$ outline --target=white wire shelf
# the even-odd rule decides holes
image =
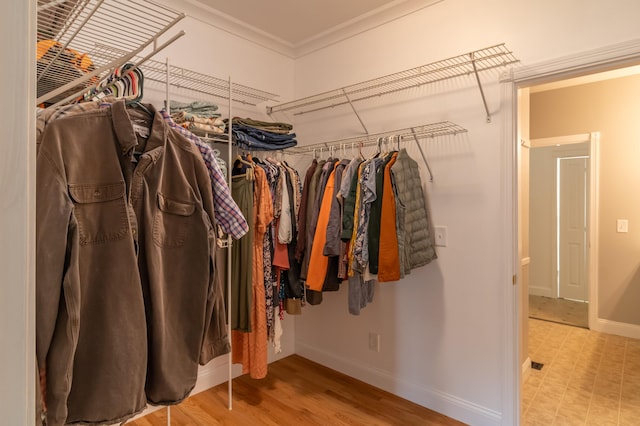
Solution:
[[[126,62],[153,43],[157,42],[158,38],[186,15],[148,0],[38,0],[38,41],[55,40],[58,44],[41,57],[37,62],[37,104],[45,103],[50,104],[62,101],[89,88],[114,68]],[[78,57],[85,54],[91,62],[91,66],[80,66]],[[123,52],[115,56],[114,52]]]
[[[308,113],[364,100],[457,77],[472,75],[492,69],[520,62],[504,44],[499,44],[425,65],[329,91],[267,108],[269,114],[277,112],[290,112],[294,115]]]
[[[310,153],[321,149],[326,150],[332,148],[340,148],[363,147],[377,144],[379,139],[393,137],[397,137],[400,142],[409,140],[424,139],[466,133],[467,129],[455,123],[448,121],[439,122],[397,130],[340,139],[289,148],[285,149],[287,153],[296,154]]]
[[[156,60],[148,60],[140,67],[143,72],[145,80],[150,80],[166,84],[168,77],[170,86],[180,89],[185,89],[222,99],[228,100],[230,95],[229,88],[229,81],[191,70],[175,66],[169,64],[169,76],[167,77],[167,64]],[[276,100],[278,95],[233,82],[232,87],[231,100],[242,104],[255,106],[263,102]]]

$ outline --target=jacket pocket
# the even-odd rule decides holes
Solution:
[[[129,229],[127,215],[124,182],[103,184],[68,184],[69,193],[74,203],[74,211],[78,225],[80,245],[86,245],[97,244],[120,240],[126,237]]]
[[[196,203],[192,201],[183,201],[170,198],[159,192],[157,194],[158,209],[155,214],[153,228],[153,234],[154,242],[161,247],[170,248],[182,247],[185,243],[190,222],[190,218],[196,210]]]

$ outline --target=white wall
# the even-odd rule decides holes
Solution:
[[[359,318],[347,314],[346,287],[337,294],[326,295],[323,305],[307,308],[296,323],[296,352],[469,423],[474,424],[513,424],[517,421],[502,413],[512,395],[505,395],[503,342],[512,342],[515,336],[505,335],[504,286],[511,286],[502,273],[505,263],[511,262],[512,249],[501,238],[512,226],[502,220],[506,195],[501,193],[505,179],[512,179],[501,152],[511,142],[502,138],[503,121],[513,118],[502,113],[498,75],[490,73],[482,76],[494,122],[486,124],[479,94],[471,77],[443,83],[422,91],[429,99],[415,100],[416,93],[394,95],[386,107],[381,100],[359,108],[370,132],[389,130],[448,119],[470,130],[467,134],[423,143],[435,176],[433,184],[426,184],[435,224],[448,226],[449,245],[438,250],[439,259],[397,283],[379,285],[374,304],[367,307]],[[594,1],[536,2],[494,0],[479,2],[449,0],[296,60],[296,97],[301,97],[417,66],[503,42],[527,65],[640,37],[635,17],[640,9],[636,1],[619,1],[614,5]],[[358,134],[363,132],[347,108],[317,115],[327,121],[307,116],[295,121],[300,141],[310,143]],[[370,331],[381,333],[381,353],[370,352],[367,347],[367,336]],[[419,159],[414,148],[411,156]]]
[[[556,180],[556,164],[555,147],[547,147],[535,148],[531,147],[529,151],[530,155],[530,203],[529,207],[530,227],[530,255],[531,259],[530,272],[529,294],[538,296],[553,297],[558,297],[556,266],[557,253],[554,249],[556,240],[556,211],[557,207],[555,186]]]

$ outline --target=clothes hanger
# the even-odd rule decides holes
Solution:
[[[126,105],[131,105],[142,110],[151,117],[154,115],[141,101],[143,97],[144,76],[141,70],[137,67],[128,72],[126,76],[125,81],[129,81],[130,92],[125,102]]]
[[[384,156],[385,158],[389,155],[391,151],[390,147],[392,138],[393,138],[393,135],[388,135],[390,136],[385,137],[384,152]]]
[[[233,176],[245,176],[249,180],[253,180],[253,170],[254,164],[250,162],[245,160],[240,154],[237,154],[233,164],[232,173]]]
[[[379,157],[381,155],[382,145],[382,137],[378,137],[376,140],[377,150],[371,158],[372,159]]]

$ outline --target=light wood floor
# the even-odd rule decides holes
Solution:
[[[171,408],[171,426],[228,425],[326,426],[331,425],[367,426],[374,425],[434,425],[451,426],[464,424],[445,416],[376,388],[296,355],[292,355],[269,365],[269,372],[266,379],[254,380],[245,375],[233,380],[233,410],[227,410],[227,383],[223,384],[195,395],[178,405]],[[161,409],[135,421],[127,422],[129,426],[167,426],[166,409]]]

